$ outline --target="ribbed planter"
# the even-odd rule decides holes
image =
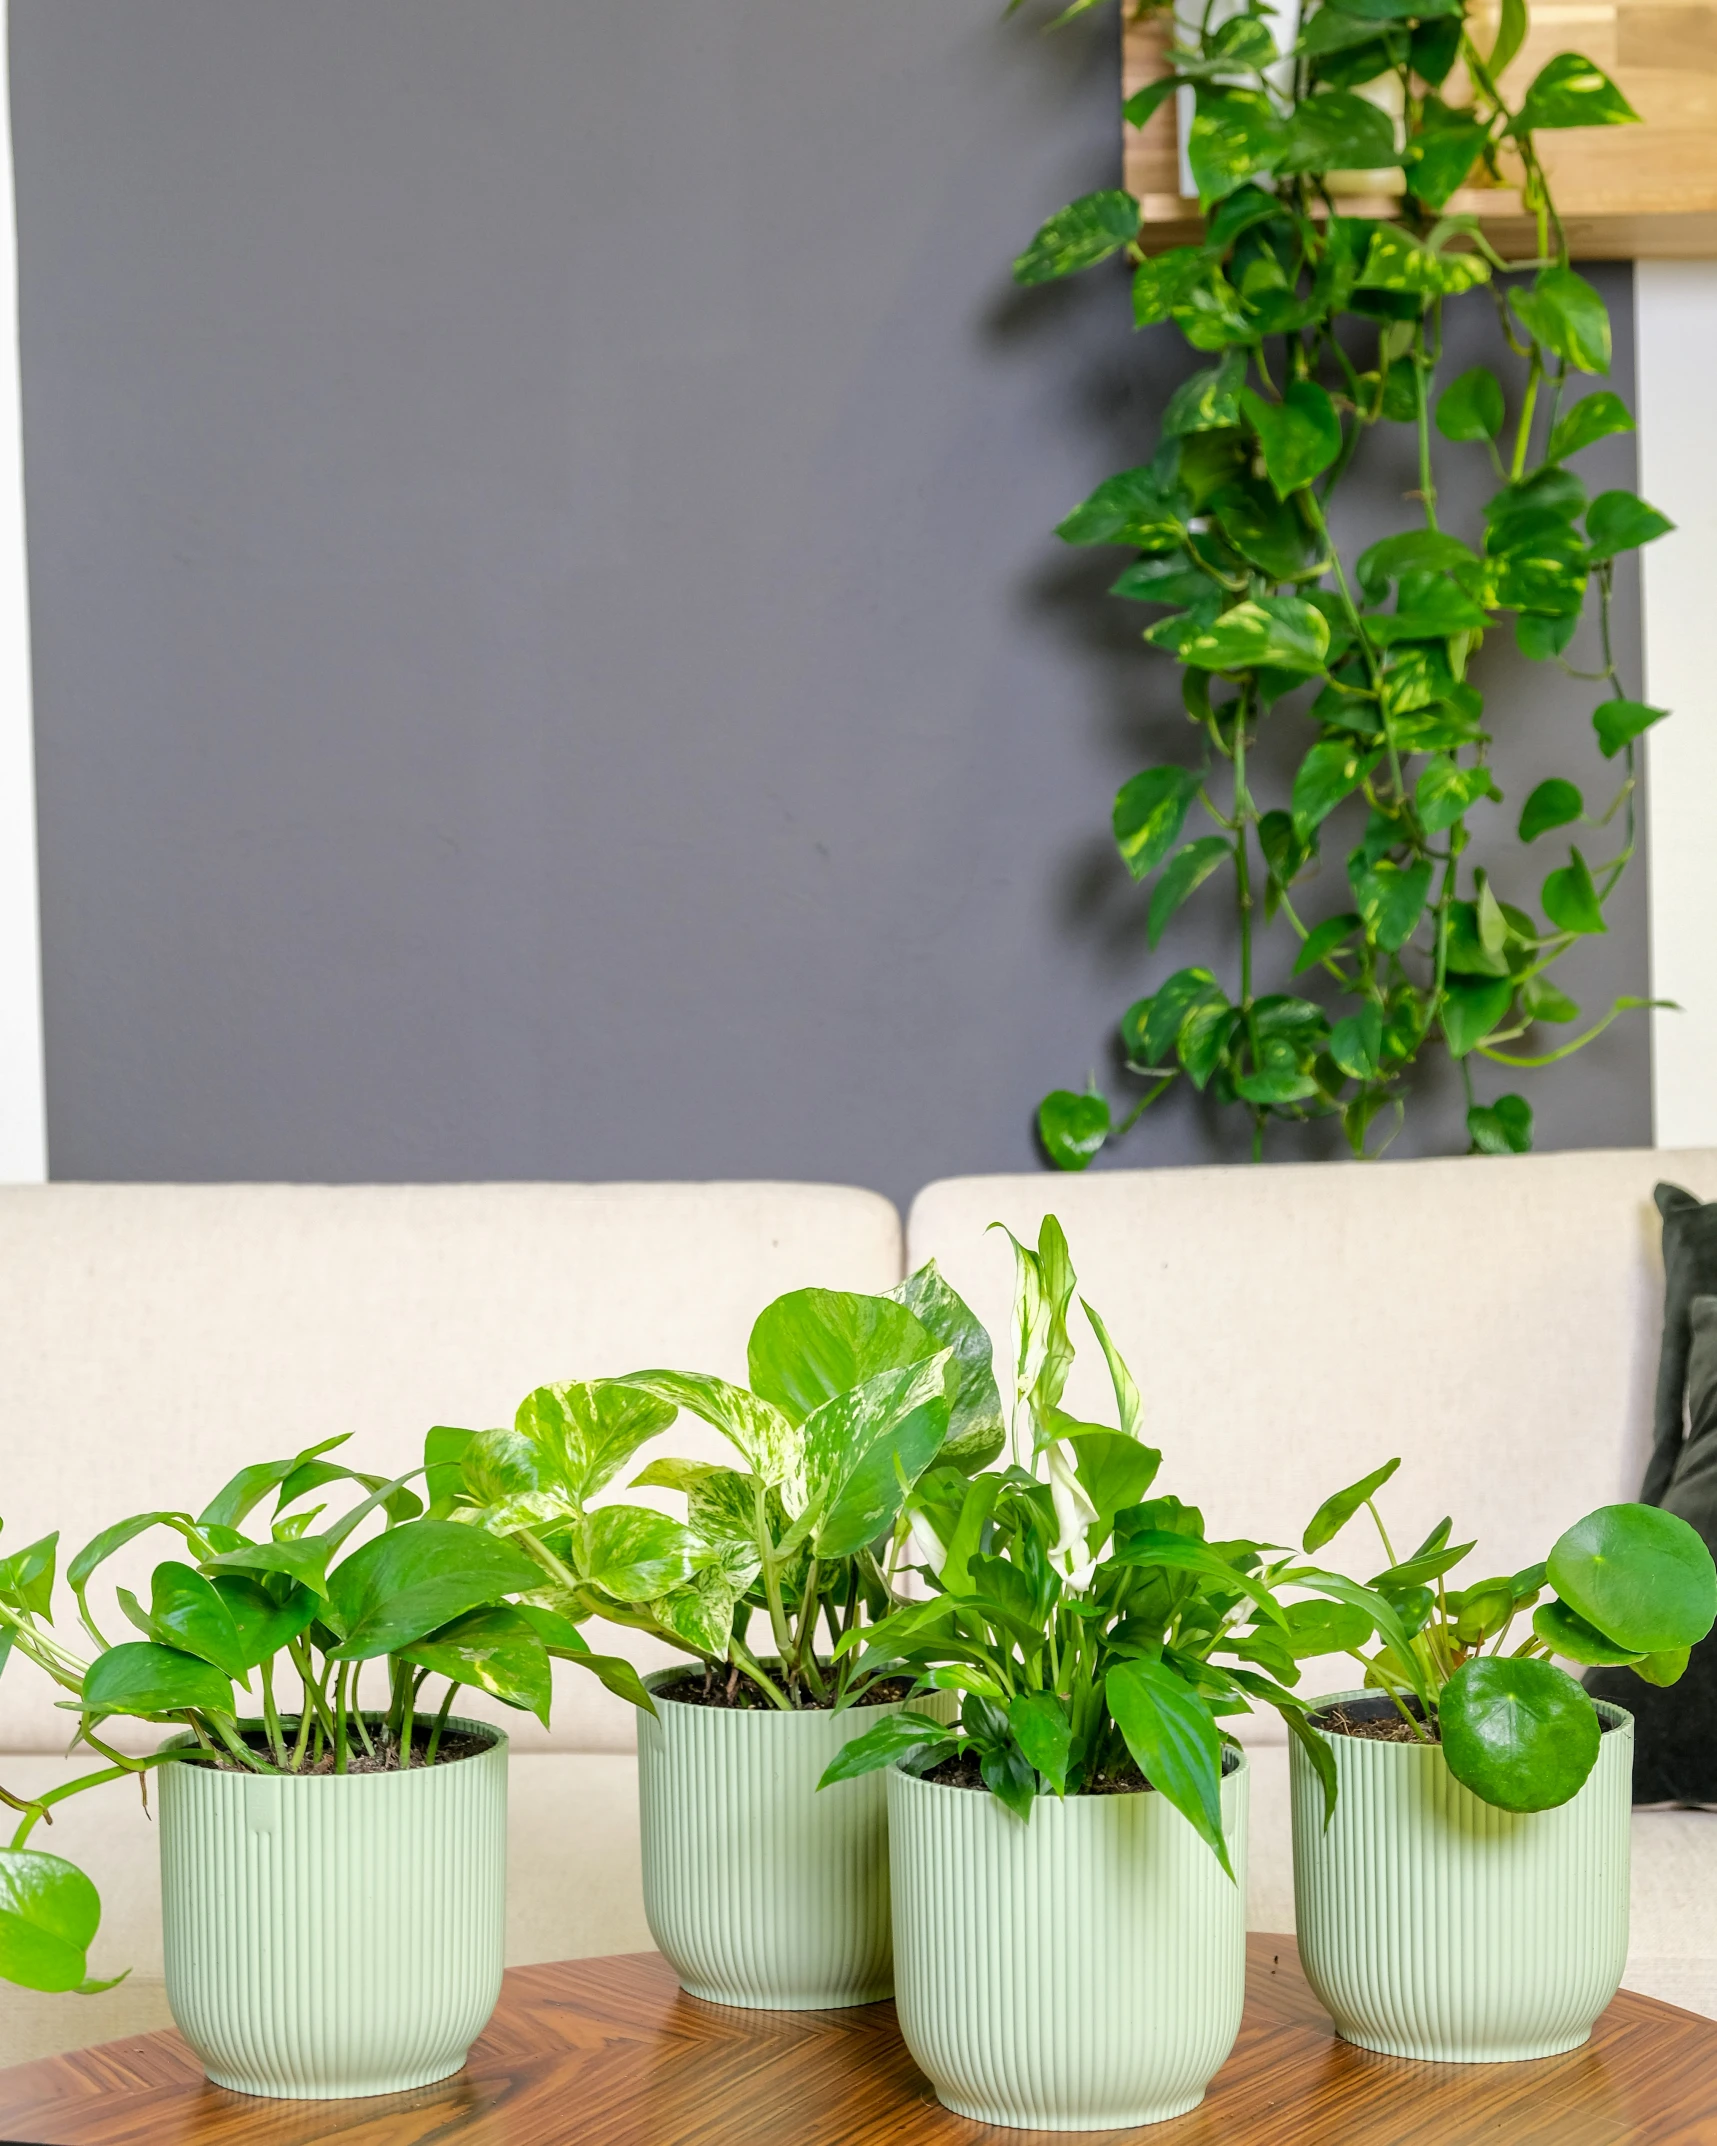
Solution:
[[[1326,1834],[1316,1773],[1296,1743],[1290,1761],[1297,1931],[1305,1975],[1345,2040],[1389,2055],[1454,2062],[1531,2059],[1562,2053],[1582,2045],[1620,1985],[1628,1944],[1633,1724],[1623,1709],[1597,1702],[1606,1726],[1593,1772],[1568,1804],[1536,1814],[1512,1814],[1485,1803],[1453,1778],[1439,1747],[1330,1735],[1339,1781],[1338,1807]],[[1368,1692],[1344,1694],[1330,1704],[1376,1700]]]
[[[1237,1752],[1222,1785],[1224,1835],[1239,1883],[1232,1883],[1187,1820],[1157,1793],[1038,1799],[1026,1824],[986,1792],[928,1783],[895,1767],[888,1776],[898,2018],[908,2048],[947,2108],[986,2123],[1047,2130],[1116,2129],[1169,2119],[1196,2107],[1236,2040],[1244,2001],[1248,1767]]]
[[[227,1773],[196,1765],[169,1765],[157,1772],[167,1998],[175,2021],[215,2084],[249,2094],[317,2099],[380,2094],[427,2084],[457,2072],[500,1997],[505,1933],[507,1738],[485,1724],[451,1718],[447,1728],[493,1738],[487,1750],[468,1758],[404,1773],[296,1778]]]
[[[658,1713],[639,1713],[639,1770],[644,1904],[651,1935],[689,1994],[726,2005],[783,2010],[838,2008],[885,1999],[893,1993],[886,1789],[880,1772],[817,1791],[821,1775],[844,1745],[901,1705],[787,1713],[726,1709],[676,1702],[662,1693],[685,1672],[671,1669],[646,1677]],[[918,1709],[951,1719],[955,1694],[912,1701]]]

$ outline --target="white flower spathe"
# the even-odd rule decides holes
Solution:
[[[1088,1531],[1098,1518],[1097,1510],[1074,1472],[1074,1461],[1065,1446],[1059,1442],[1048,1448],[1048,1478],[1058,1525],[1058,1539],[1051,1553],[1051,1560],[1069,1592],[1082,1593],[1089,1588],[1098,1560],[1088,1546]]]

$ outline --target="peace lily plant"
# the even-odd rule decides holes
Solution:
[[[1306,1532],[1305,1549],[1317,1552],[1364,1507],[1372,1516],[1388,1564],[1372,1578],[1378,1646],[1358,1655],[1365,1687],[1329,1699],[1317,1716],[1340,1792],[1332,1815],[1299,1751],[1291,1756],[1297,1915],[1302,1958],[1312,1985],[1346,2038],[1397,2056],[1462,2061],[1534,2058],[1581,2045],[1619,1985],[1627,1954],[1632,1721],[1622,1709],[1591,1699],[1559,1663],[1625,1663],[1652,1683],[1673,1684],[1717,1615],[1717,1573],[1701,1537],[1678,1517],[1638,1503],[1600,1507],[1563,1532],[1541,1564],[1453,1585],[1474,1544],[1454,1541],[1446,1518],[1407,1557],[1397,1557],[1374,1500],[1399,1465],[1393,1459],[1329,1501]]]
[[[379,2092],[454,2070],[497,1999],[504,1914],[505,1737],[451,1714],[459,1690],[470,1686],[548,1721],[552,1655],[582,1660],[623,1690],[637,1688],[630,1664],[593,1656],[572,1624],[532,1599],[541,1571],[506,1542],[427,1512],[404,1475],[388,1481],[329,1459],[340,1438],[243,1469],[202,1508],[137,1513],[105,1529],[66,1565],[76,1629],[55,1625],[57,1536],[46,1537],[0,1562],[0,1667],[26,1660],[54,1681],[80,1744],[101,1764],[32,1800],[0,1792],[20,1818],[0,1857],[0,1977],[36,1990],[93,1992],[113,1985],[90,1976],[85,1959],[101,1913],[96,1889],[74,1864],[37,1844],[65,1799],[114,1782],[159,1776],[168,1998],[213,2078],[255,2093]],[[267,1831],[283,1840],[278,1895],[264,1923],[258,1894],[230,1869],[233,1802],[249,1784],[269,1786]],[[90,1592],[103,1565],[153,1529],[177,1535],[183,1550],[154,1565],[147,1602],[123,1585],[113,1589],[116,1609],[137,1636],[121,1638]],[[376,1891],[374,1915],[330,1918],[318,1905],[328,1857],[351,1832]],[[391,1895],[408,1893],[420,1939],[409,1962],[388,1959]],[[303,1985],[364,1992],[357,2016],[333,2021],[301,2001]],[[109,1740],[114,1719],[133,1719],[168,1733],[154,1753],[132,1757]],[[446,1811],[476,1799],[459,1821],[459,1875],[443,1864]],[[331,1521],[317,1495],[342,1485],[364,1493]],[[359,1696],[366,1667],[386,1685],[379,1706]],[[420,2031],[425,2015],[442,2022],[444,2043]]]
[[[861,1681],[901,1677],[921,1693],[958,1696],[958,1718],[890,1714],[847,1745],[823,1773],[825,1793],[882,1772],[888,1789],[899,2020],[909,2047],[947,2105],[987,2123],[1099,2129],[1158,2120],[1194,2106],[1235,2039],[1243,1994],[1247,1760],[1225,1724],[1257,1703],[1275,1707],[1334,1795],[1334,1761],[1295,1689],[1304,1659],[1364,1646],[1389,1605],[1354,1581],[1262,1543],[1210,1536],[1201,1512],[1155,1489],[1161,1454],[1147,1442],[1141,1392],[1097,1311],[1082,1307],[1110,1374],[1117,1425],[1087,1423],[1061,1406],[1075,1354],[1069,1327],[1077,1283],[1061,1225],[1047,1216],[1034,1250],[1015,1241],[1011,1451],[1006,1466],[970,1477],[933,1465],[907,1498],[907,1519],[925,1599],[901,1601],[872,1628],[842,1635]]]

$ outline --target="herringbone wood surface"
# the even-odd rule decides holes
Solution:
[[[814,2015],[720,2009],[683,1996],[658,1955],[642,1954],[512,1970],[497,2014],[458,2077],[417,2093],[348,2102],[296,2103],[255,2100],[208,2086],[183,2042],[169,2031],[0,2072],[0,2142],[45,2146],[384,2146],[567,2146],[1003,2146],[1066,2139],[1066,2134],[992,2130],[942,2111],[899,2040],[891,2004]],[[1238,2044],[1199,2111],[1171,2123],[1102,2137],[1171,2146],[1516,2146],[1717,2146],[1717,2023],[1623,1992],[1583,2051],[1533,2064],[1434,2067],[1375,2056],[1338,2042],[1302,1977],[1292,1939],[1257,1935],[1249,1940],[1247,2011]]]

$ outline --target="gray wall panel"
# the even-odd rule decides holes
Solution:
[[[844,9],[759,0],[14,0],[12,15],[39,747],[50,1136],[55,1175],[123,1178],[822,1177],[869,1183],[901,1199],[932,1175],[1029,1165],[1035,1097],[1102,1060],[1112,1017],[1143,984],[1142,913],[1101,842],[1114,785],[1176,737],[1167,669],[1147,670],[1090,562],[1058,556],[1049,529],[1092,482],[1148,448],[1166,350],[1134,341],[1117,281],[1015,298],[1005,266],[1045,210],[1114,174],[1113,24],[1043,39],[984,0],[874,0]],[[1540,1091],[1548,1145],[1647,1138],[1646,1038],[1638,1027]],[[1583,704],[1523,678],[1509,714],[1524,766],[1583,723]],[[1227,1152],[1200,1108],[1177,1104],[1122,1152],[1140,1163]],[[1593,965],[1641,980],[1645,924],[1638,898]]]

